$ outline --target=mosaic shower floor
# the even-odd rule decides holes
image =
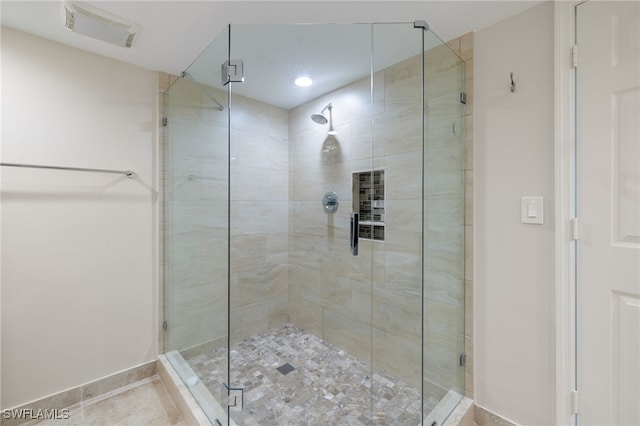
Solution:
[[[293,325],[286,324],[268,332],[248,338],[232,346],[231,350],[232,366],[232,385],[244,387],[244,411],[232,413],[232,418],[240,425],[404,425],[420,425],[421,404],[419,391],[383,372],[379,371],[370,376],[368,366],[354,357]],[[194,371],[215,396],[219,396],[226,374],[226,348],[221,348],[199,355],[187,360]],[[438,402],[434,399],[426,401],[426,410],[430,410]]]

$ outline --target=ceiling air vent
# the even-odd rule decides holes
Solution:
[[[139,26],[132,22],[114,15],[110,13],[92,6],[75,2],[68,2],[64,4],[65,14],[65,27],[75,32],[119,46],[130,48],[139,30]]]

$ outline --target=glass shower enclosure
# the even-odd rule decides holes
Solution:
[[[163,228],[166,356],[213,424],[442,424],[463,395],[464,370],[460,361],[464,351],[464,145],[463,62],[422,22],[389,24],[229,25],[165,93],[166,122],[163,152]]]

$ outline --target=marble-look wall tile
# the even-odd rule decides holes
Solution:
[[[231,309],[230,338],[232,344],[236,343],[241,340],[256,334],[264,332],[268,330],[269,309],[269,301],[260,301],[250,305],[236,306]]]
[[[460,56],[461,41],[460,37],[454,39],[447,42],[446,45],[458,56]]]
[[[376,114],[373,119],[373,156],[377,157],[413,151],[421,150],[422,138],[422,117],[420,104],[413,102],[400,102],[402,103],[386,104],[384,113]]]
[[[272,329],[283,324],[290,322],[289,315],[289,303],[288,288],[286,291],[268,299],[268,328]]]
[[[417,55],[384,69],[384,94],[385,106],[400,102],[406,102],[412,104],[420,104],[422,97],[421,91],[415,89],[420,87],[422,83],[421,73],[422,67],[421,55]]]
[[[262,316],[245,315],[237,330],[240,335],[249,335],[264,329],[269,320],[276,324],[287,319],[282,306],[287,306],[288,216],[288,113],[281,109],[240,96],[235,95],[230,134],[227,129],[229,109],[220,110],[215,101],[226,102],[226,92],[179,79],[170,90],[168,103],[169,125],[168,144],[165,150],[165,198],[172,201],[165,215],[165,240],[169,255],[166,278],[170,302],[166,309],[169,322],[169,348],[185,349],[218,339],[226,334],[227,264],[227,216],[233,217],[231,246],[232,256],[232,308],[244,308],[264,302]],[[227,193],[228,171],[231,175],[232,211],[227,210]],[[231,156],[231,171],[226,165]]]
[[[340,348],[347,351],[350,354],[363,361],[367,362],[371,353],[371,329],[368,324],[356,320],[340,311],[325,308],[323,318],[323,340]]]
[[[422,183],[420,177],[422,173],[422,150],[407,151],[396,154],[385,156],[385,198],[388,200],[397,200],[420,199],[422,194]]]
[[[375,328],[373,330],[373,368],[387,372],[406,381],[409,385],[419,389],[421,380],[421,359],[422,349],[419,341],[405,339]]]
[[[452,351],[442,348],[425,345],[424,350],[424,361],[425,365],[424,374],[425,382],[430,382],[432,387],[439,388],[444,390],[455,389],[459,389],[465,371],[459,366],[459,351]]]
[[[380,288],[376,287],[373,292],[372,299],[372,313],[371,320],[375,328],[382,330],[395,336],[401,337],[411,341],[419,342],[421,338],[422,326],[421,320],[422,304],[421,298],[415,294],[388,288]]]
[[[475,421],[478,426],[516,426],[516,424],[486,409],[480,406],[476,405],[474,410],[475,416]]]
[[[418,250],[422,243],[422,236],[420,231],[422,226],[422,203],[420,199],[387,199],[385,206],[385,225],[391,232],[385,232],[385,244],[401,247],[413,248]]]
[[[463,61],[467,61],[473,58],[473,53],[474,33],[470,32],[465,34],[459,38],[460,42],[460,56]]]
[[[290,290],[289,301],[289,317],[291,322],[306,331],[320,338],[323,338],[323,306],[310,302],[296,295],[295,291]]]
[[[465,395],[469,395],[473,396],[474,382],[473,372],[474,368],[474,359],[473,340],[473,336],[465,336],[465,352],[466,356],[465,373],[465,390],[464,388]]]

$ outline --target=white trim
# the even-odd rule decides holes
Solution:
[[[574,311],[574,243],[571,239],[571,221],[574,209],[574,143],[575,139],[574,128],[574,75],[572,63],[572,48],[574,44],[574,11],[577,1],[556,1],[554,2],[555,38],[554,42],[555,104],[555,268],[556,354],[556,402],[555,413],[556,425],[571,425],[574,421],[572,413],[572,391],[574,387],[575,351],[574,340],[575,334]]]

